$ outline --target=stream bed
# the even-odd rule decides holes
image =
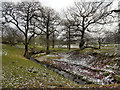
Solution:
[[[50,69],[51,70],[65,77],[66,78],[67,78],[81,85],[85,85],[86,83],[87,82],[82,80],[81,81],[80,76],[74,75],[64,70],[56,68],[50,65],[41,63],[41,62],[33,58],[30,58],[30,60],[42,65],[43,66]]]
[[[54,54],[56,55],[51,54],[40,57],[37,57],[36,60],[43,64],[48,65],[47,67],[49,68],[50,67],[48,66],[52,67],[53,72],[54,71],[65,77],[70,79],[78,83],[83,85],[86,84],[100,84],[98,85],[114,84],[116,82],[114,78],[117,73],[117,72],[111,69],[106,69],[106,64],[103,63],[111,62],[114,59],[112,58],[106,58],[105,60],[101,60],[102,56],[98,55],[99,56],[89,55],[84,55],[76,57],[76,54],[75,56],[70,54],[69,52],[69,54],[65,53],[61,53],[59,54]],[[108,74],[107,76],[104,74]],[[53,68],[54,67],[54,70]]]

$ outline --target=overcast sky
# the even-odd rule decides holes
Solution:
[[[74,0],[37,0],[35,1],[39,1],[43,4],[42,5],[51,7],[56,10],[59,11],[67,7],[68,7],[73,4]],[[17,2],[25,1],[25,0],[4,0],[4,1]],[[31,0],[27,0],[26,1],[30,1]],[[32,0],[34,1],[36,0]]]
[[[49,6],[53,8],[58,11],[70,6],[71,5],[74,3],[74,0],[38,0],[44,5]]]
[[[40,1],[42,4],[43,5],[51,7],[56,10],[59,11],[63,10],[63,9],[68,7],[72,5],[74,2],[75,1],[81,1],[79,0],[37,0],[35,1]],[[113,7],[116,8],[117,8],[118,4],[117,6],[118,1],[120,1],[120,0],[104,0],[108,2],[109,1],[114,1]],[[26,1],[24,0],[5,0],[3,1],[17,2]],[[96,1],[103,1],[101,0],[86,0],[87,1],[89,2]],[[30,0],[25,0],[28,1],[32,1]],[[36,0],[32,0],[34,1]],[[85,0],[83,0],[84,2]],[[1,1],[2,3],[2,0]]]
[[[68,7],[72,5],[72,3],[73,5],[75,1],[81,1],[79,0],[37,0],[35,1],[40,1],[42,5],[51,7],[57,11],[59,11],[59,12]],[[113,1],[114,2],[112,7],[113,9],[117,9],[118,7],[118,1],[120,1],[120,0],[104,0],[108,2],[109,1]],[[26,1],[24,0],[4,0],[4,3],[6,1],[13,2],[17,2]],[[86,0],[87,1],[89,2],[96,1],[103,1],[101,0]],[[115,23],[113,26],[116,27]],[[32,1],[30,0],[25,0],[28,1]],[[0,1],[1,3],[2,1],[3,0]],[[34,1],[36,0],[32,0]],[[83,0],[84,2],[85,0]]]

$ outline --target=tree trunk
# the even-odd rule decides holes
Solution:
[[[84,39],[84,31],[83,31],[81,36],[81,40],[79,44],[79,47],[80,49],[84,47],[85,42]]]
[[[4,28],[2,26],[2,44],[4,42],[3,37],[3,30]]]
[[[53,37],[52,44],[52,48],[54,48],[55,44],[55,39],[54,41],[55,37],[54,33],[53,32]]]
[[[28,46],[29,45],[25,44],[25,50],[24,57],[29,58],[28,50]]]
[[[46,50],[46,54],[49,54],[50,53],[49,48],[49,36],[50,35],[46,34],[46,48],[47,46]]]
[[[35,36],[33,36],[33,47],[35,50],[35,43],[36,45],[35,40]]]
[[[99,45],[99,49],[101,49],[101,43],[102,42],[98,41]]]
[[[79,47],[80,49],[84,47],[85,42],[84,39],[85,27],[84,20],[85,22],[85,17],[83,17],[82,24],[82,29],[81,34],[82,34],[81,36],[81,40],[79,44]]]
[[[30,58],[28,51],[28,47],[27,38],[27,34],[25,37],[25,50],[24,57],[29,58]]]
[[[24,57],[29,58],[30,58],[28,51],[28,36],[29,24],[29,8],[27,14],[27,18],[26,22],[27,20],[26,24],[25,35],[25,50]]]
[[[55,47],[54,43],[55,45],[55,40],[53,38],[53,42],[52,47],[53,49]]]
[[[68,39],[68,49],[70,50],[71,49],[71,45],[70,34],[70,28],[69,26],[69,30],[68,34],[69,32]]]
[[[50,17],[48,13],[48,15],[46,27],[46,54],[49,54],[50,53],[49,48],[49,21]]]

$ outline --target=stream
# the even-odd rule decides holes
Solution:
[[[61,53],[57,54],[51,54],[35,58],[36,59],[31,58],[30,60],[31,60],[40,64],[63,76],[77,83],[82,85],[89,84],[101,84],[99,85],[114,84],[115,82],[114,76],[118,73],[116,71],[111,69],[112,68],[108,69],[107,69],[105,64],[103,63],[109,62],[113,59],[111,58],[106,58],[105,60],[101,60],[101,55],[96,56],[88,54],[86,55],[81,55],[80,53],[80,56],[76,54],[74,55],[75,54],[65,53]],[[106,76],[105,75],[106,73],[110,73]]]
[[[60,75],[64,76],[64,77],[69,79],[81,85],[85,85],[86,83],[86,82],[81,80],[80,77],[81,76],[74,75],[64,70],[59,69],[47,64],[44,64],[37,60],[31,57],[30,60],[42,65],[43,66],[50,69],[51,70],[59,74]]]

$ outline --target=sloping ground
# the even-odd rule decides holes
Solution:
[[[2,83],[2,87],[5,88],[34,88],[32,87],[37,88],[53,88],[57,87],[61,88],[62,86],[62,88],[79,87],[80,85],[79,86],[75,83],[73,81],[69,80],[50,70],[49,69],[42,66],[41,65],[31,61],[23,57],[23,50],[22,48],[18,48],[7,45],[1,45],[3,46],[2,49],[2,79],[3,77]]]
[[[91,81],[97,84],[109,84],[120,83],[119,80],[116,80],[116,76],[119,77],[120,77],[117,70],[118,66],[117,65],[117,58],[114,56],[108,56],[110,55],[105,56],[105,55],[93,52],[90,54],[85,54],[81,55],[81,53],[72,54],[70,57],[67,57],[71,60],[70,61],[74,62],[78,62],[75,64],[84,66],[84,68],[80,69],[82,68],[77,68],[76,66],[77,70],[75,73],[79,74],[79,73],[83,74],[81,75],[85,77],[83,78],[87,78]],[[108,66],[111,67],[113,68],[107,68]],[[114,65],[113,63],[114,61]]]
[[[120,78],[120,77],[117,70],[117,66],[116,64],[118,60],[117,59],[117,58],[113,52],[112,56],[110,51],[110,56],[108,52],[108,54],[105,54],[109,51],[104,51],[102,49],[100,53],[95,52],[93,50],[91,51],[86,50],[88,51],[83,52],[85,51],[80,52],[78,51],[67,53],[58,54],[54,55],[49,55],[38,58],[37,59],[43,63],[46,63],[55,67],[69,72],[76,75],[81,76],[82,76],[82,79],[88,80],[93,82],[97,84],[104,85],[106,86],[104,87],[116,87],[117,84],[118,86],[119,88]],[[92,85],[88,85],[88,87],[90,86]],[[105,53],[101,53],[101,52],[103,52]],[[111,67],[113,68],[110,68]],[[113,85],[114,84],[116,85]],[[94,85],[93,86],[94,88]],[[111,86],[112,85],[114,86]]]
[[[42,66],[41,65],[24,58],[22,55],[23,55],[23,49],[21,48],[12,47],[8,45],[3,45],[2,53],[3,51],[2,58],[2,67],[3,71],[2,78],[3,78],[2,83],[2,87],[5,88],[34,88],[32,87],[39,88],[73,88],[71,87],[76,88],[120,88],[120,86],[119,84],[101,85],[94,85],[96,84],[87,85],[81,86],[83,85],[79,85],[70,80],[69,80],[50,70],[49,69]],[[57,59],[60,59],[62,57],[57,57]],[[50,60],[50,56],[48,59]],[[56,58],[55,56],[54,60]],[[53,57],[52,58],[53,60]]]

